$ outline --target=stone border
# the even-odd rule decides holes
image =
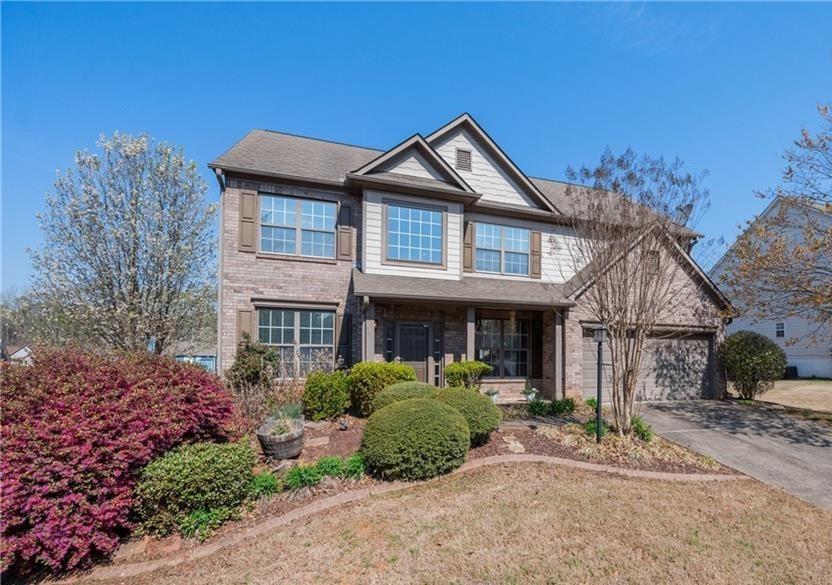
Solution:
[[[134,563],[98,567],[86,574],[59,580],[52,583],[68,584],[88,580],[122,579],[136,576],[210,556],[224,549],[311,515],[373,496],[402,490],[440,479],[434,478],[423,482],[391,482],[375,486],[351,490],[315,501],[250,527],[240,532],[224,536],[213,542],[167,557]],[[743,475],[711,474],[687,474],[629,469],[550,456],[529,454],[508,454],[479,458],[467,462],[451,473],[462,473],[486,466],[510,463],[544,463],[635,478],[685,482],[732,481],[752,479]]]

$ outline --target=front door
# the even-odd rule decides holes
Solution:
[[[402,362],[412,366],[415,372],[417,380],[423,382],[428,382],[429,334],[429,326],[422,324],[399,324],[399,340],[400,348],[399,355]]]

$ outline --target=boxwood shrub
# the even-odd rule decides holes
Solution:
[[[486,442],[491,432],[497,428],[501,420],[501,412],[489,397],[480,393],[476,390],[464,388],[446,388],[436,392],[435,398],[451,406],[460,412],[465,419],[469,429],[471,446],[477,446]]]
[[[470,434],[465,419],[455,408],[434,399],[415,398],[394,403],[379,410],[369,417],[363,437],[361,450],[367,470],[384,479],[397,479],[414,480],[423,479],[449,472],[463,463],[470,443]]]
[[[407,382],[400,382],[391,385],[385,388],[378,393],[373,400],[372,411],[374,412],[392,403],[413,398],[428,398],[433,396],[437,389],[433,385],[422,382],[413,381]]]
[[[363,416],[369,416],[372,412],[373,399],[384,388],[398,382],[416,380],[415,372],[411,366],[396,362],[360,362],[352,367],[349,374],[350,394],[353,407]]]
[[[481,378],[492,370],[492,366],[480,361],[473,360],[469,361],[459,361],[453,362],[447,365],[444,370],[446,384],[451,387],[479,388]]]
[[[345,373],[341,371],[315,372],[308,375],[305,382],[303,398],[304,412],[309,420],[317,421],[331,419],[341,415],[350,405],[349,388],[349,382]]]
[[[244,442],[222,444],[214,443],[197,443],[180,447],[151,462],[143,471],[136,489],[136,510],[142,521],[142,526],[147,533],[165,536],[180,527],[188,516],[195,512],[225,509],[234,510],[245,500],[250,493],[253,477],[252,468],[256,460],[253,450]]]

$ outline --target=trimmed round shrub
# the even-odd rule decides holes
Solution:
[[[444,371],[446,384],[450,387],[454,387],[479,388],[480,384],[481,378],[492,370],[492,366],[480,361],[473,360],[469,361],[458,361],[450,363],[446,366]]]
[[[381,409],[370,416],[365,427],[361,450],[367,470],[384,479],[420,480],[449,472],[464,462],[470,441],[468,426],[463,416],[453,407],[433,399],[415,398],[394,403]]]
[[[88,353],[82,350],[64,347],[52,350],[36,349],[33,365],[0,364],[3,448],[0,457],[0,475],[3,479],[3,496],[0,500],[2,523],[2,568],[18,575],[45,567],[54,571],[77,568],[113,552],[132,527],[130,513],[134,503],[133,493],[139,472],[149,461],[185,441],[226,437],[234,412],[230,395],[223,388],[218,378],[204,369],[146,353],[119,356]]]
[[[384,388],[398,382],[416,380],[415,372],[411,366],[396,362],[360,362],[352,367],[349,374],[350,393],[352,406],[363,416],[369,416],[372,412],[373,399]]]
[[[753,399],[759,394],[772,388],[775,380],[782,378],[787,365],[787,359],[785,353],[775,342],[764,336],[750,331],[740,331],[727,337],[720,346],[719,355],[728,377],[741,397],[748,400]]]
[[[431,398],[437,389],[433,385],[422,382],[414,381],[408,382],[400,382],[389,386],[380,391],[374,398],[372,406],[372,411],[374,412],[392,403],[413,398]]]
[[[499,409],[488,396],[482,394],[475,390],[463,388],[445,388],[436,392],[436,399],[449,405],[460,412],[465,419],[469,429],[471,445],[476,446],[487,442],[490,433],[498,427],[501,420],[501,413]]]
[[[180,447],[151,462],[143,471],[136,489],[136,509],[145,531],[157,535],[166,535],[180,528],[188,516],[196,512],[222,509],[235,510],[250,494],[253,478],[252,469],[256,461],[255,453],[247,443],[240,442],[223,444],[211,443],[197,443]]]
[[[308,375],[305,384],[303,398],[304,412],[310,420],[317,421],[331,419],[341,415],[350,405],[349,390],[349,382],[345,373],[341,371],[315,372]]]

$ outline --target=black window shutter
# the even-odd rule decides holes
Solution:
[[[336,315],[336,328],[337,342],[336,355],[342,360],[344,368],[352,366],[351,355],[351,334],[352,330],[351,323],[351,314]]]
[[[534,315],[531,321],[531,378],[538,379],[543,377],[542,371],[543,359],[543,329],[542,314],[538,313]]]
[[[389,362],[394,360],[395,356],[395,321],[384,320],[384,343],[383,347],[384,351],[384,359]]]

